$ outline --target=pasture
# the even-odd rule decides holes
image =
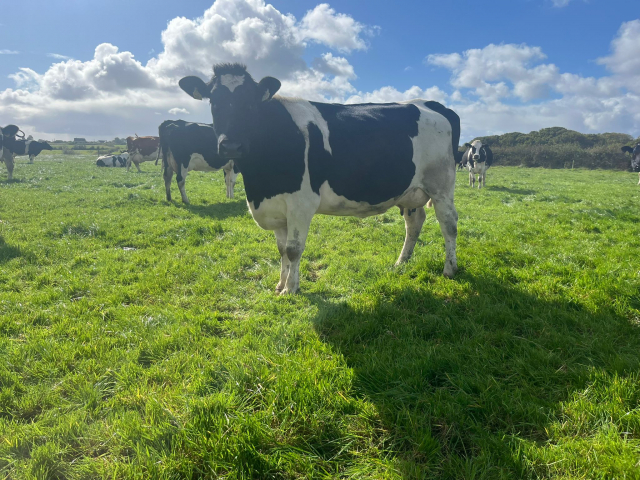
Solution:
[[[313,221],[301,268],[301,294],[282,298],[273,294],[279,275],[279,259],[273,234],[257,227],[248,213],[240,176],[234,201],[226,199],[222,174],[191,173],[186,182],[192,205],[165,202],[160,166],[142,163],[143,174],[95,167],[95,156],[65,156],[56,151],[42,153],[31,166],[18,159],[12,183],[1,168],[0,190],[0,479],[167,478],[285,479],[346,478],[393,479],[640,478],[640,191],[635,174],[615,171],[555,170],[491,167],[485,190],[469,189],[467,172],[458,172],[456,191],[459,272],[453,281],[443,277],[444,241],[430,209],[412,261],[393,268],[404,239],[404,222],[397,209],[365,219],[318,216]]]

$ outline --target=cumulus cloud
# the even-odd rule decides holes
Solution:
[[[42,73],[26,67],[11,75],[16,87],[0,91],[0,116],[45,136],[61,138],[77,136],[102,138],[154,132],[163,115],[180,116],[195,121],[211,122],[207,103],[190,100],[177,86],[177,80],[184,75],[210,76],[212,64],[223,62],[245,62],[256,81],[266,75],[276,76],[282,83],[281,94],[301,97],[313,100],[350,103],[391,102],[422,98],[444,102],[461,115],[464,137],[517,130],[526,131],[557,125],[584,131],[639,131],[640,124],[640,19],[624,23],[612,41],[610,55],[597,60],[609,73],[599,78],[582,76],[563,71],[548,60],[540,47],[523,44],[494,44],[461,52],[431,54],[424,59],[427,66],[447,69],[452,76],[448,85],[433,86],[428,81],[405,90],[383,84],[371,92],[356,88],[358,76],[349,58],[368,48],[368,43],[380,28],[364,24],[322,2],[299,19],[279,11],[264,0],[215,0],[202,16],[194,19],[179,17],[172,19],[161,33],[163,49],[146,63],[141,62],[132,54],[106,42],[96,47],[92,58],[82,61],[50,53],[57,62]],[[310,48],[325,52],[308,61]],[[0,54],[18,53],[0,49]]]
[[[175,116],[176,115],[182,114],[187,115],[189,114],[189,111],[187,109],[176,107],[173,108],[168,110],[168,113]]]
[[[637,135],[640,123],[640,20],[623,23],[611,45],[611,55],[596,60],[610,71],[611,75],[598,78],[582,76],[566,72],[562,73],[556,65],[542,62],[546,57],[539,47],[524,45],[489,45],[481,49],[472,49],[461,53],[433,54],[426,57],[426,64],[448,69],[452,74],[450,83],[456,90],[449,97],[450,103],[462,118],[463,134],[473,136],[510,131],[527,131],[558,125],[581,131],[620,131]],[[517,102],[504,103],[504,99],[511,99]]]

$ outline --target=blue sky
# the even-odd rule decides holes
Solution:
[[[415,94],[438,100],[457,110],[463,121],[463,137],[517,130],[523,131],[559,125],[585,132],[622,131],[638,136],[640,123],[640,65],[640,29],[637,2],[616,0],[566,0],[432,1],[343,0],[326,5],[309,0],[215,0],[186,2],[101,0],[26,0],[4,4],[0,27],[0,123],[18,123],[46,137],[65,138],[76,135],[100,138],[139,132],[151,133],[163,119],[179,117],[207,122],[206,109],[175,89],[177,77],[194,73],[207,74],[207,61],[244,61],[255,76],[270,74],[284,80],[282,93],[340,102],[405,100]],[[225,20],[208,25],[206,12]],[[271,43],[261,41],[265,32],[278,38]],[[221,34],[223,24],[229,27],[227,34]]]

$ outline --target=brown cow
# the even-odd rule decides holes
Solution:
[[[137,135],[134,137],[127,137],[127,150],[129,154],[129,158],[127,164],[127,172],[133,162],[140,173],[141,172],[139,164],[146,161],[154,161],[158,158],[159,141],[159,137],[151,136],[138,137]]]

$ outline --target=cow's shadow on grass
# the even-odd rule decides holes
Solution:
[[[475,478],[472,469],[490,468],[477,478],[522,478],[533,474],[521,451],[522,442],[541,445],[549,439],[546,428],[555,421],[562,422],[561,402],[571,401],[575,392],[583,392],[596,375],[604,375],[610,379],[627,377],[640,368],[640,328],[608,307],[593,312],[569,300],[546,301],[518,289],[516,285],[493,278],[478,277],[462,272],[453,280],[460,283],[465,293],[452,296],[435,295],[426,283],[407,288],[380,285],[357,300],[333,303],[316,294],[307,296],[319,308],[313,324],[321,338],[340,354],[355,374],[352,394],[374,403],[379,415],[379,444],[395,458],[394,464],[404,478]]]
[[[14,258],[20,257],[22,254],[21,250],[18,248],[10,245],[5,242],[3,237],[0,235],[0,265],[7,262]]]
[[[535,190],[525,189],[516,189],[500,186],[485,186],[486,189],[491,191],[504,192],[512,194],[521,195],[533,195],[537,193]]]
[[[230,217],[237,217],[247,214],[248,210],[245,201],[233,200],[203,205],[184,204],[179,200],[174,202],[176,207],[185,209],[199,216],[218,220]]]

